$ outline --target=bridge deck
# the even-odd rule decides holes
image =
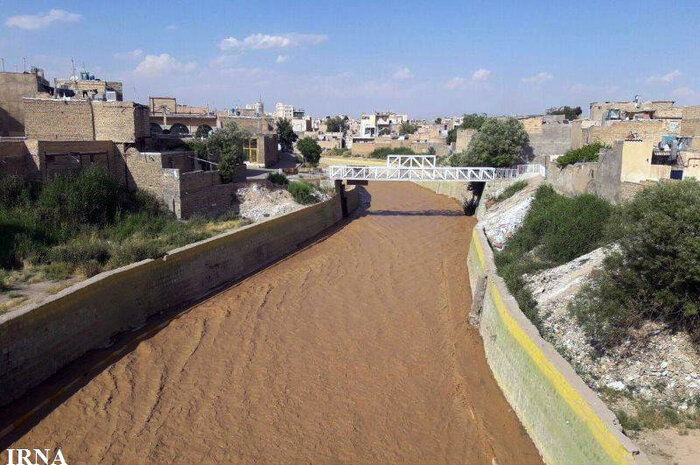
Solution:
[[[434,181],[457,182],[485,182],[503,179],[510,179],[529,173],[538,173],[543,174],[544,167],[540,165],[519,165],[515,168],[471,167],[456,167],[438,166],[436,156],[394,155],[389,155],[385,166],[328,166],[327,171],[328,177],[333,180],[380,181]]]

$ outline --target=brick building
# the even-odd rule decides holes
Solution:
[[[44,77],[43,69],[32,68],[30,72],[17,73],[9,72],[0,72],[0,137],[11,137],[24,136],[25,130],[24,126],[25,112],[23,102],[23,97],[48,97],[53,94],[53,89]]]

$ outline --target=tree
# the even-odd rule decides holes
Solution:
[[[399,134],[403,135],[408,134],[412,134],[416,132],[418,128],[418,125],[409,122],[409,121],[406,121],[402,122],[399,128]]]
[[[244,160],[244,145],[251,137],[250,133],[241,129],[238,125],[233,122],[228,122],[224,127],[213,132],[206,140],[206,150],[208,159],[218,164],[218,169],[221,176],[222,182],[227,183],[232,181],[235,175],[234,173],[236,165],[242,164]]]
[[[317,141],[310,137],[304,137],[297,142],[297,148],[302,154],[304,158],[304,161],[314,166],[318,164],[322,150],[320,146]]]
[[[565,115],[566,120],[572,121],[578,118],[582,114],[582,110],[580,106],[577,107],[564,106],[560,107],[554,107],[547,110],[547,115]]]
[[[459,127],[465,129],[480,129],[483,124],[487,119],[486,114],[479,114],[474,113],[470,114],[463,114],[462,121]]]
[[[455,154],[450,158],[450,165],[455,166],[479,166],[506,167],[514,165],[523,160],[523,151],[529,141],[528,136],[520,122],[516,118],[509,117],[504,119],[487,118],[472,138],[466,152]]]
[[[441,124],[442,122],[442,118],[440,117],[438,117],[434,120],[435,124]]]
[[[447,144],[449,145],[455,142],[456,142],[457,128],[452,128],[454,129],[449,130],[447,134],[446,143]]]
[[[292,152],[294,143],[299,137],[294,133],[292,125],[290,120],[282,118],[283,119],[278,119],[276,125],[279,142],[284,152]]]
[[[347,116],[337,116],[326,119],[326,123],[328,132],[340,132],[344,133],[347,130],[349,119]]]

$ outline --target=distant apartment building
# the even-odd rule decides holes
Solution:
[[[65,79],[54,79],[54,86],[58,97],[64,96],[96,100],[113,101],[123,101],[123,86],[122,82],[116,81],[104,81],[98,78],[86,71],[82,71],[79,77],[75,76]]]
[[[291,120],[294,115],[294,106],[278,102],[275,107],[275,117],[281,119],[287,119]]]
[[[245,116],[249,117],[260,116],[264,115],[264,104],[261,99],[258,102],[247,104],[243,107],[236,107],[230,112],[237,116]]]
[[[25,136],[25,114],[23,98],[50,97],[53,93],[53,89],[44,77],[44,70],[34,67],[28,72],[17,73],[13,72],[0,72],[0,137],[12,137]]]
[[[371,138],[379,136],[387,136],[398,133],[399,126],[404,122],[408,121],[408,116],[404,114],[398,114],[391,112],[377,112],[370,114],[362,114],[360,120],[360,129],[359,138]]]

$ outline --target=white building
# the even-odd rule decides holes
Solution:
[[[289,119],[291,120],[294,116],[294,106],[278,102],[275,107],[275,117],[282,119]]]
[[[408,116],[404,114],[398,114],[391,112],[376,112],[372,114],[362,114],[360,122],[360,132],[359,137],[364,138],[395,134],[399,131],[399,126],[404,122],[408,121]]]

